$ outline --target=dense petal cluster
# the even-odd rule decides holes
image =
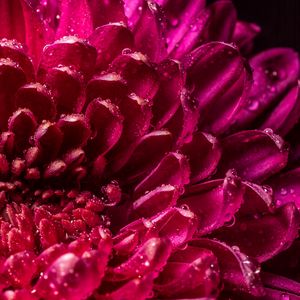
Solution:
[[[0,4],[0,287],[0,298],[17,300],[60,299],[70,300],[215,299],[300,299],[299,246],[298,232],[300,223],[300,145],[298,135],[300,113],[298,53],[286,48],[271,49],[255,55],[251,54],[254,39],[260,30],[259,26],[237,20],[237,14],[230,0],[218,0],[207,6],[204,1],[138,0],[2,0]]]

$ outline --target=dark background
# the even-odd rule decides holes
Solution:
[[[233,0],[238,12],[238,17],[244,20],[257,23],[261,27],[262,31],[260,35],[256,40],[256,51],[270,47],[282,46],[291,47],[299,51],[300,53],[300,0]]]

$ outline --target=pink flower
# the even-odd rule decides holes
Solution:
[[[300,298],[299,270],[299,242],[298,238],[300,200],[298,122],[300,115],[299,84],[299,57],[293,50],[284,48],[271,49],[253,56],[251,51],[260,27],[237,20],[235,9],[229,0],[219,0],[205,8],[205,1],[161,0],[154,1],[84,0],[2,0],[0,4],[0,128],[0,299],[65,299],[70,300],[93,299],[230,299],[280,299],[284,296]],[[278,134],[284,137],[291,143],[290,157],[287,144]]]

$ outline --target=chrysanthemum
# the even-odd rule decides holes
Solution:
[[[74,300],[93,299],[105,300],[182,299],[300,299],[300,244],[298,239],[300,196],[300,150],[297,124],[300,114],[298,55],[293,50],[284,48],[271,49],[253,56],[251,52],[254,38],[260,30],[257,25],[238,21],[231,0],[220,0],[206,7],[204,0],[191,1],[101,0],[0,0],[0,7],[0,239],[0,298],[17,300],[58,299]],[[278,134],[286,138],[292,144],[290,157],[288,145]]]

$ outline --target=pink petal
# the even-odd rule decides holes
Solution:
[[[135,191],[135,197],[142,195],[144,193],[164,184],[170,184],[178,188],[181,193],[185,185],[189,183],[189,178],[190,172],[188,163],[186,157],[180,154],[176,153],[168,153],[160,162],[145,179],[136,186]]]
[[[52,30],[44,24],[36,14],[34,10],[30,7],[26,1],[22,0],[5,0],[1,1],[0,8],[0,36],[9,39],[14,39],[26,45],[28,49],[29,54],[34,60],[35,67],[39,62],[39,61],[43,48],[47,42],[51,41],[52,37]]]
[[[134,49],[134,39],[133,35],[129,29],[122,23],[113,23],[111,24],[107,24],[97,28],[89,38],[88,40],[92,46],[96,48],[97,52],[96,69],[98,70],[102,70],[106,69],[113,60],[119,55],[120,55],[123,49]]]
[[[191,171],[191,182],[193,183],[198,182],[204,179],[213,174],[219,162],[221,155],[221,149],[218,140],[214,137],[209,134],[198,132],[193,135],[192,140],[182,146],[181,150],[188,158],[190,163]]]
[[[278,101],[287,88],[296,83],[298,78],[300,65],[299,61],[298,54],[291,49],[285,48],[276,48],[267,50],[253,57],[250,61],[250,65],[253,71],[253,84],[248,99],[243,108],[236,118],[236,122],[232,125],[234,129],[243,128],[252,124],[255,120],[255,119]]]
[[[261,262],[268,260],[280,252],[288,248],[297,237],[298,235],[298,230],[300,222],[300,217],[297,208],[291,203],[278,209],[274,214],[258,215],[251,218],[238,219],[232,227],[223,228],[215,235],[231,245],[237,245],[243,252]],[[258,239],[261,243],[256,243]]]
[[[141,14],[139,20],[135,26],[134,33],[135,43],[137,50],[145,54],[149,57],[151,61],[155,62],[159,62],[167,56],[166,44],[165,37],[165,25],[163,12],[159,6],[153,1],[144,1]]]
[[[57,66],[59,67],[50,68],[47,72],[46,76],[43,80],[44,83],[51,88],[52,93],[54,97],[54,101],[56,105],[58,115],[59,114],[72,113],[76,113],[80,112],[85,102],[83,91],[83,76],[77,71],[70,67],[64,66]]]
[[[259,276],[259,268],[257,264],[244,254],[239,251],[238,247],[230,247],[224,243],[220,242],[216,240],[206,239],[198,239],[190,242],[189,245],[191,246],[205,248],[211,250],[216,257],[217,257],[221,275],[221,279],[222,279],[225,285],[225,289],[245,292],[257,297],[258,296],[262,296],[264,292]]]
[[[287,146],[281,138],[273,133],[272,129],[266,129],[265,131],[253,130],[240,132],[225,138],[221,143],[223,151],[222,157],[218,169],[217,176],[222,176],[229,169],[234,168],[242,178],[251,181],[261,181],[280,171],[287,163],[288,150]]]
[[[57,41],[53,44],[47,45],[43,50],[42,58],[39,67],[38,74],[39,80],[44,81],[46,76],[49,69],[62,66],[70,66],[75,70],[83,73],[87,77],[93,72],[95,65],[97,53],[95,48],[90,45],[85,41],[74,36],[66,36],[61,39]]]
[[[224,180],[215,180],[192,186],[188,190],[178,202],[178,205],[185,206],[187,207],[197,215],[199,219],[197,234],[200,235],[205,235],[222,226],[226,222],[231,221],[234,217],[234,215],[240,207],[243,200],[243,189],[240,180],[236,175],[229,171]]]
[[[287,94],[276,107],[269,115],[264,122],[260,127],[262,129],[266,128],[270,128],[274,130],[274,132],[283,136],[287,134],[293,127],[298,121],[300,117],[300,101],[299,82],[296,86],[289,90]]]
[[[109,69],[109,71],[118,73],[122,78],[126,80],[128,87],[129,92],[135,93],[138,96],[145,99],[152,99],[155,95],[158,89],[159,85],[157,72],[152,67],[145,56],[138,52],[123,54],[117,57],[112,63]]]
[[[81,38],[87,38],[93,31],[93,22],[89,5],[88,4],[88,0],[60,0],[60,20],[59,25],[56,31],[56,39],[62,38],[62,37],[70,35],[75,35]]]
[[[216,135],[224,133],[235,119],[236,113],[238,112],[245,101],[245,93],[247,92],[249,83],[249,75],[248,68],[244,60],[239,53],[237,48],[229,44],[217,42],[211,42],[199,47],[185,57],[185,67],[188,68],[188,82],[192,90],[192,94],[198,101],[200,108],[200,112],[202,116],[199,121],[199,125],[202,130]]]
[[[30,109],[36,117],[38,121],[47,120],[52,120],[56,113],[56,108],[52,97],[48,89],[44,86],[38,83],[31,83],[26,85],[25,85],[19,89],[15,97],[15,102],[17,107],[26,108]]]
[[[160,86],[158,91],[153,101],[153,117],[152,122],[158,130],[163,127],[173,116],[179,108],[181,101],[181,94],[184,88],[186,74],[181,65],[178,61],[167,59],[161,63],[158,67],[158,72],[160,76]]]
[[[90,103],[86,111],[86,117],[88,121],[92,132],[91,136],[93,137],[89,141],[87,147],[88,154],[93,156],[101,154],[104,154],[112,148],[118,141],[121,135],[123,127],[123,118],[117,106],[116,106],[109,101],[108,100],[104,101],[96,99]]]
[[[154,289],[158,295],[164,298],[185,298],[208,297],[212,296],[215,297],[218,290],[219,282],[219,272],[217,259],[210,250],[189,246],[183,250],[179,250],[171,255],[166,265],[155,281]]]

